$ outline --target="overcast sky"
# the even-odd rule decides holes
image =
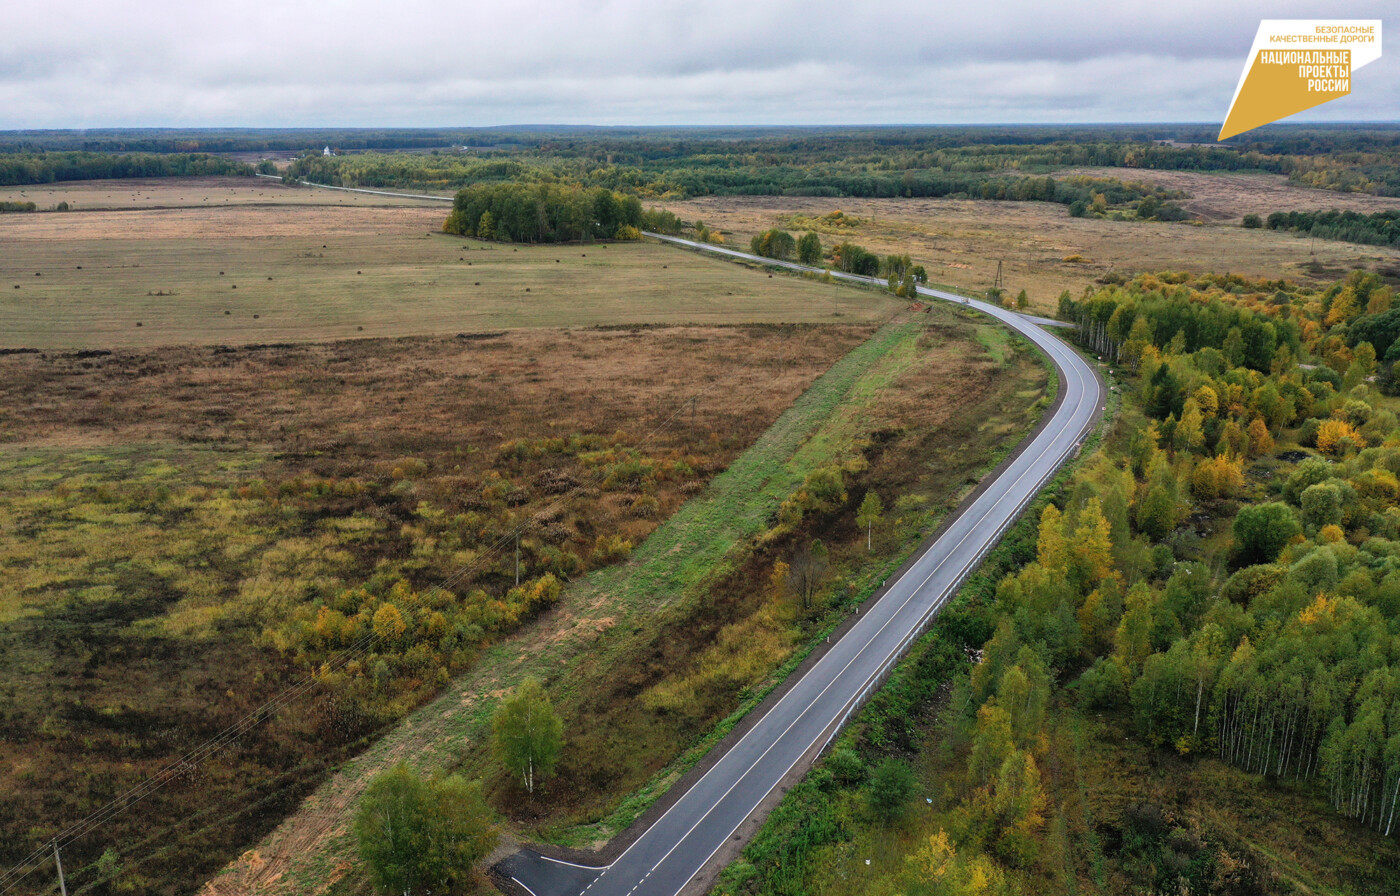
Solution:
[[[329,0],[236,4],[190,0],[56,0],[55,4],[9,2],[0,16],[0,128],[200,126],[480,126],[533,123],[590,124],[828,124],[1167,121],[1222,122],[1260,18],[1383,18],[1395,1],[1238,3],[1113,0],[1070,8],[1040,0],[985,2],[922,0],[591,0],[455,0]],[[1400,120],[1400,49],[1399,45],[1355,76],[1351,95],[1289,120]]]

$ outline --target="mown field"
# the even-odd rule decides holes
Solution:
[[[74,181],[22,186],[0,186],[0,201],[34,202],[40,212],[53,210],[60,202],[67,202],[70,211],[199,208],[204,210],[226,206],[262,206],[273,205],[287,207],[322,206],[426,208],[421,200],[313,189],[287,189],[273,179],[241,177],[200,177],[196,178],[140,178],[113,180]]]
[[[942,199],[883,199],[725,196],[659,203],[689,223],[697,219],[725,233],[728,244],[746,248],[753,234],[779,226],[798,236],[815,226],[826,249],[847,240],[879,254],[906,254],[927,268],[930,282],[978,292],[991,286],[1001,261],[1004,284],[1011,297],[1024,288],[1034,309],[1053,314],[1063,289],[1075,296],[1105,277],[1160,270],[1231,273],[1254,277],[1285,277],[1312,284],[1331,281],[1356,268],[1400,274],[1400,252],[1384,248],[1302,238],[1281,232],[1238,227],[1240,216],[1252,212],[1264,215],[1283,208],[1395,208],[1398,200],[1317,190],[1289,183],[1283,176],[1104,170],[1081,172],[1143,179],[1191,194],[1183,203],[1191,212],[1215,219],[1207,225],[1072,217],[1064,206],[1049,203]],[[821,220],[835,210],[843,212],[844,227]]]
[[[868,322],[885,319],[901,304],[865,290],[815,287],[798,279],[764,275],[715,259],[650,244],[533,247],[477,242],[439,232],[449,207],[379,203],[379,197],[256,184],[219,187],[176,180],[142,185],[156,207],[133,210],[0,215],[0,348],[106,348],[196,344],[238,344],[464,332],[520,327],[753,322]],[[221,199],[227,203],[188,204],[195,194]],[[274,195],[276,202],[251,201],[259,191]]]

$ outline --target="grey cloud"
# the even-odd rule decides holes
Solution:
[[[1222,119],[1259,18],[1317,15],[1311,4],[1286,0],[1221,7],[1203,0],[1066,5],[1027,2],[942,4],[889,0],[853,4],[831,0],[713,0],[704,4],[627,0],[449,4],[412,0],[389,5],[353,0],[231,7],[167,0],[63,0],[58,10],[29,4],[7,13],[16,26],[0,46],[0,128],[124,125],[477,125],[539,122],[621,124],[1188,120]],[[1350,116],[1394,118],[1400,106],[1394,67],[1384,59],[1359,73]],[[1379,3],[1361,2],[1346,16],[1380,17]],[[1326,118],[1343,105],[1335,102],[1313,114]]]

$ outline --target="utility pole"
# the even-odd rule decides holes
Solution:
[[[56,838],[53,842],[55,859],[62,896],[67,896],[66,886],[62,863]]]
[[[994,289],[1001,289],[1003,286],[1003,275],[1002,262],[1000,259],[997,264],[997,268],[993,286]]]
[[[518,587],[520,583],[520,531],[518,527],[515,532],[515,585]]]

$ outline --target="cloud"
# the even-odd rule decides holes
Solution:
[[[824,0],[713,0],[707,4],[617,0],[449,4],[411,0],[392,5],[351,0],[235,6],[170,1],[60,2],[58,8],[28,3],[6,13],[12,24],[0,42],[0,128],[128,126],[462,126],[528,123],[667,124],[767,123],[784,124],[1064,121],[1216,121],[1223,117],[1259,18],[1316,15],[1313,5],[1288,1],[1223,8],[1213,2],[1121,2],[1075,6],[1027,2],[959,4],[873,0],[857,4]],[[1400,118],[1400,76],[1386,58],[1359,72],[1351,98],[1322,107],[1311,117]],[[1362,2],[1347,16],[1380,17],[1379,4]]]

